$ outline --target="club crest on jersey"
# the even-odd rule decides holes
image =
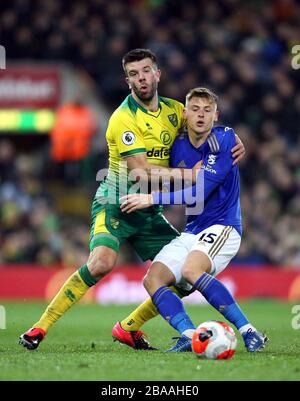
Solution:
[[[133,144],[135,141],[135,137],[134,133],[130,131],[127,131],[122,134],[122,141],[125,145],[129,146]]]
[[[118,228],[120,223],[117,219],[113,218],[110,218],[110,223],[113,229],[117,229]]]
[[[208,164],[210,165],[214,165],[216,162],[217,156],[213,154],[209,154],[211,155],[208,155]]]
[[[177,127],[178,123],[178,118],[175,112],[174,114],[168,115],[168,118],[171,123],[174,127]]]

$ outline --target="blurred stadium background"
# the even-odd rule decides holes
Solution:
[[[97,187],[96,172],[107,165],[108,157],[105,136],[108,117],[128,93],[121,65],[122,55],[134,47],[148,47],[157,54],[162,74],[159,93],[183,101],[187,91],[194,86],[208,86],[221,95],[221,123],[234,127],[245,145],[247,154],[240,166],[241,173],[244,234],[240,251],[222,278],[238,297],[275,297],[292,300],[300,299],[300,72],[292,67],[292,47],[300,42],[300,4],[295,0],[254,1],[230,0],[142,0],[112,1],[98,0],[48,1],[13,0],[0,3],[0,44],[6,49],[6,68],[0,71],[0,298],[43,299],[53,296],[60,283],[76,268],[86,263],[88,252],[91,202]],[[88,296],[101,302],[138,302],[144,299],[145,293],[140,283],[146,268],[126,243],[120,254],[118,268]],[[180,207],[170,207],[165,214],[179,230],[183,227],[185,216]]]

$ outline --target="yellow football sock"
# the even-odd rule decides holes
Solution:
[[[83,297],[90,287],[85,283],[78,272],[77,270],[63,285],[55,297],[48,306],[38,322],[32,327],[37,327],[41,328],[47,332],[52,325],[74,304]]]
[[[138,331],[142,325],[160,313],[157,310],[150,297],[141,304],[123,320],[120,323],[122,328],[127,331]],[[179,296],[182,297],[173,286],[169,288]]]
[[[127,331],[136,331],[140,329],[140,328],[143,324],[159,314],[151,299],[152,298],[148,298],[131,313],[130,314],[130,315],[120,322],[122,328]]]

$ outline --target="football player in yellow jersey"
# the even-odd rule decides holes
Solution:
[[[116,263],[120,245],[125,239],[129,241],[143,260],[151,259],[179,233],[165,218],[159,205],[127,215],[122,213],[119,202],[119,192],[124,189],[122,185],[123,172],[131,172],[137,169],[144,171],[146,175],[157,181],[164,178],[184,173],[184,169],[168,169],[169,152],[178,131],[184,126],[185,122],[182,116],[183,104],[174,100],[158,96],[157,88],[160,78],[160,71],[157,67],[155,55],[148,49],[135,49],[123,56],[123,66],[126,76],[126,81],[131,92],[121,105],[111,116],[106,134],[109,150],[109,171],[107,177],[100,185],[92,205],[92,225],[90,241],[90,255],[86,264],[78,269],[63,285],[55,297],[48,306],[38,322],[18,339],[20,344],[31,350],[36,349],[52,325],[95,284],[112,270]],[[156,315],[156,311],[151,304],[144,303],[136,312],[138,317],[127,333],[118,322],[118,330],[130,337],[132,342],[122,341],[135,348],[152,349],[136,326]],[[242,143],[235,150],[239,159],[245,153]],[[197,164],[192,171],[194,178],[199,166]],[[127,190],[133,182],[126,183]],[[124,161],[126,166],[124,171]]]

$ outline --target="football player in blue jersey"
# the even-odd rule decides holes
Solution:
[[[233,128],[218,126],[213,128],[214,123],[218,120],[218,97],[207,88],[195,88],[190,91],[186,98],[185,114],[187,119],[187,132],[179,136],[173,144],[170,163],[172,167],[184,166],[191,169],[199,160],[203,161],[201,174],[198,175],[200,184],[174,192],[156,192],[152,194],[134,194],[125,196],[121,208],[125,214],[155,204],[186,204],[191,207],[195,207],[195,201],[204,199],[204,207],[201,213],[189,213],[185,230],[181,235],[173,240],[161,250],[155,258],[144,279],[144,285],[158,311],[167,322],[181,334],[177,344],[167,351],[172,352],[191,351],[191,340],[195,327],[187,313],[179,296],[171,290],[169,286],[175,285],[181,294],[198,290],[214,308],[236,327],[242,336],[247,350],[253,352],[261,350],[268,339],[251,324],[229,291],[215,276],[225,269],[240,247],[242,230],[240,202],[239,167],[233,164],[231,149],[235,143],[235,134]],[[203,189],[199,195],[199,188]]]

